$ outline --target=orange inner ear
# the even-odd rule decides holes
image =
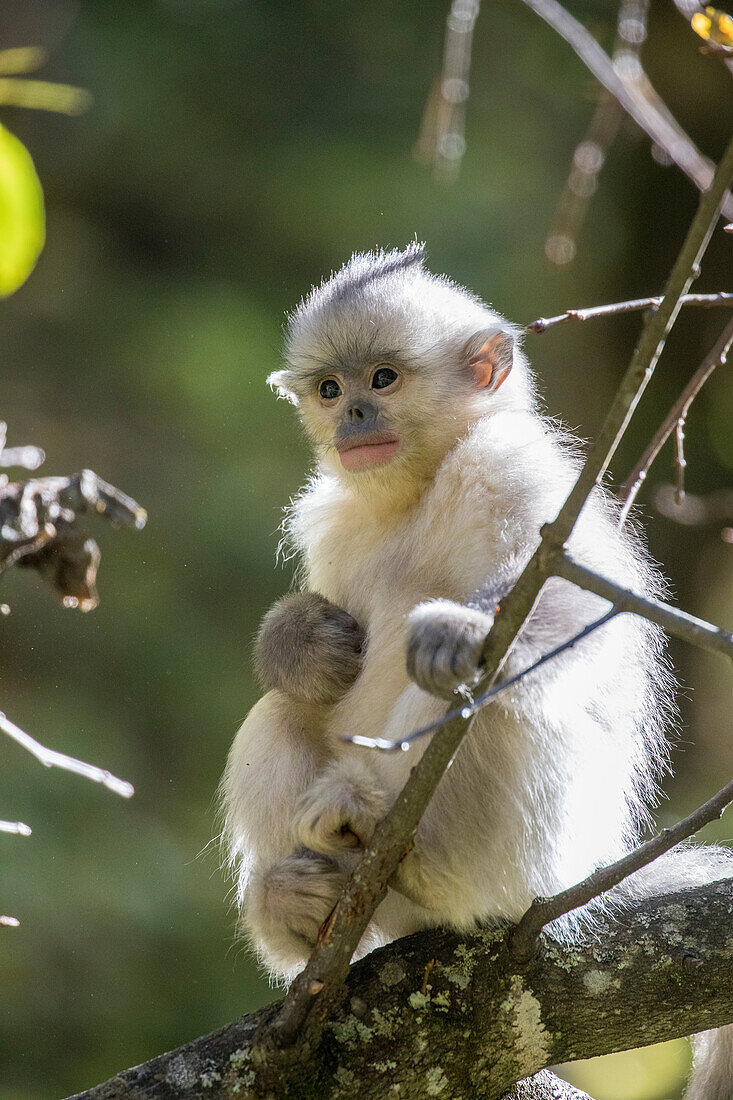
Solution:
[[[512,342],[510,337],[500,332],[486,341],[477,354],[471,357],[468,362],[472,370],[476,385],[480,388],[490,387],[491,391],[497,390],[509,375],[511,369],[512,355]]]

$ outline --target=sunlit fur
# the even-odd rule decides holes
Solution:
[[[361,672],[338,701],[325,707],[271,691],[253,709],[234,742],[223,784],[227,840],[237,871],[243,924],[260,956],[276,977],[287,980],[303,966],[316,932],[356,856],[336,840],[339,822],[364,843],[425,747],[389,756],[343,744],[341,735],[354,733],[397,739],[443,714],[446,705],[409,681],[405,665],[406,620],[417,604],[429,620],[436,599],[459,619],[466,604],[492,614],[537,544],[541,524],[554,518],[579,469],[578,444],[538,411],[530,369],[517,347],[511,375],[496,393],[477,388],[466,362],[490,334],[513,328],[469,292],[424,270],[420,245],[404,251],[358,255],[305,299],[289,321],[284,368],[270,380],[294,404],[316,451],[317,470],[288,513],[288,537],[301,559],[304,584],[345,610],[368,631]],[[360,951],[436,923],[466,929],[480,919],[519,918],[535,896],[553,894],[627,851],[647,821],[667,759],[666,734],[673,708],[673,689],[658,629],[637,617],[622,615],[481,712],[422,818],[414,847],[365,935]],[[358,371],[372,362],[391,362],[405,369],[405,383],[384,410],[404,443],[397,458],[382,468],[353,475],[342,469],[333,446],[334,417],[317,403],[317,382],[332,371]],[[570,545],[577,559],[640,593],[658,595],[664,587],[635,532],[618,530],[617,507],[600,488],[586,506]],[[605,611],[606,603],[558,579],[550,582],[508,665],[516,671]],[[723,853],[700,848],[662,862],[631,880],[621,894],[655,892],[728,874]],[[578,919],[569,918],[554,932],[564,937],[583,931]],[[715,1093],[716,1100],[731,1100],[731,1090]]]

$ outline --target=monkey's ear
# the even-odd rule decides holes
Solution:
[[[514,341],[512,336],[508,333],[500,331],[491,335],[480,344],[479,349],[475,350],[481,336],[474,337],[466,346],[467,360],[477,387],[484,388],[489,392],[495,392],[507,378],[512,368],[513,363]]]
[[[292,388],[292,384],[294,376],[291,371],[286,369],[271,373],[267,379],[267,383],[272,389],[276,391],[278,397],[285,399],[295,406],[298,406],[298,400]]]

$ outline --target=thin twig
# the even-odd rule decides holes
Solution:
[[[19,447],[0,449],[0,468],[21,467],[32,471],[38,469],[45,460],[45,454],[42,449],[33,445],[25,445]]]
[[[632,612],[645,618],[692,645],[733,658],[733,634],[661,601],[637,595],[627,589],[577,562],[566,551],[553,556],[548,566],[549,572],[566,580],[611,602],[618,610]]]
[[[552,538],[558,547],[564,545],[573,530],[589,491],[587,480],[595,470],[594,484],[601,481],[647,385],[651,378],[672,326],[681,308],[680,303],[700,269],[702,260],[717,220],[721,203],[733,176],[733,140],[730,141],[710,188],[702,195],[696,214],[666,286],[663,300],[658,309],[651,314],[638,342],[630,365],[613,402],[597,440],[591,449],[583,470],[552,528]]]
[[[690,138],[674,119],[647,80],[642,94],[635,84],[627,83],[613,65],[612,61],[592,35],[556,0],[521,0],[559,34],[604,87],[616,98],[626,111],[647,134],[692,181],[702,193],[708,191],[714,170],[714,164],[702,155]],[[733,213],[733,196],[726,195],[722,208],[729,219]]]
[[[479,10],[479,0],[452,0],[446,23],[442,71],[428,98],[415,151],[416,159],[433,164],[436,176],[446,182],[452,182],[457,178],[465,148],[465,108],[469,93],[469,81],[473,33]]]
[[[721,336],[687,384],[623,484],[618,491],[624,505],[620,522],[624,522],[645,479],[649,469],[665,442],[677,425],[678,477],[677,491],[678,495],[677,504],[681,503],[679,471],[684,468],[684,459],[681,453],[682,445],[682,429],[691,405],[704,384],[718,366],[726,363],[729,350],[733,342],[733,319],[726,326]]]
[[[0,820],[0,832],[3,832],[26,837],[32,835],[32,829],[27,825],[22,822],[16,821],[8,821]]]
[[[609,151],[616,139],[624,119],[624,110],[616,99],[604,89],[584,137],[574,151],[570,171],[559,200],[545,244],[545,254],[550,261],[558,265],[570,263],[576,254],[576,243],[600,174]],[[635,84],[643,74],[640,61],[641,48],[646,38],[649,0],[622,0],[619,7],[616,35],[611,55],[612,63],[628,84]]]
[[[0,711],[0,730],[22,746],[46,767],[55,767],[75,773],[101,784],[122,797],[129,798],[134,794],[134,788],[131,783],[116,777],[106,770],[45,747],[7,718],[5,714]]]
[[[439,720],[413,731],[405,737],[397,740],[365,737],[360,735],[344,736],[341,740],[361,747],[374,748],[384,751],[407,751],[413,742],[425,736],[436,732],[458,717],[467,720],[474,716],[487,704],[520,682],[527,676],[563,653],[571,649],[579,642],[615,617],[619,612],[619,608],[613,607],[610,611],[593,621],[566,641],[541,656],[530,665],[506,680],[490,688],[478,697],[466,703],[460,708],[449,711]]]
[[[524,330],[528,333],[541,334],[551,328],[568,321],[580,321],[646,310],[655,311],[663,301],[660,295],[579,309],[570,309],[558,315],[548,318],[541,317],[527,325]],[[733,308],[733,292],[719,292],[708,294],[684,294],[680,300],[680,307],[694,306],[705,308],[722,307]]]
[[[535,954],[539,934],[547,924],[598,897],[700,830],[703,826],[720,817],[725,809],[733,800],[733,779],[714,796],[674,826],[664,830],[614,863],[598,869],[581,882],[549,898],[536,898],[522,917],[510,937],[510,951],[519,962],[528,962]]]

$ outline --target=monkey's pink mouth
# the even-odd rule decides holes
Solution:
[[[342,466],[347,470],[356,472],[385,465],[391,461],[397,453],[400,445],[399,439],[395,434],[384,432],[368,432],[360,436],[356,436],[336,444]]]

